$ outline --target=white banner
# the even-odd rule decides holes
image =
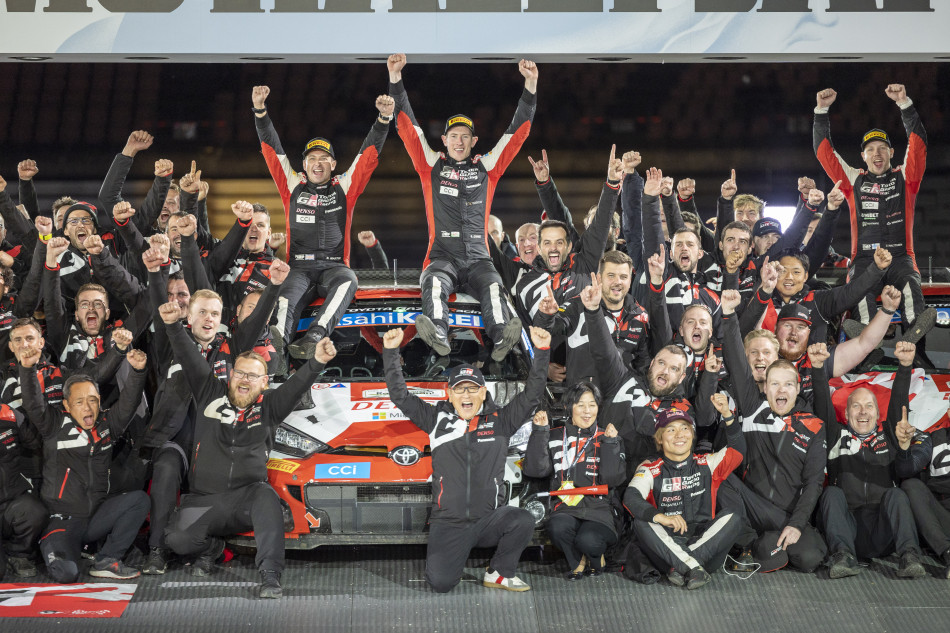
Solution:
[[[886,61],[931,60],[949,55],[950,2],[946,0],[0,0],[0,52],[8,62],[13,56],[49,56],[58,61],[119,61],[133,57],[166,57],[181,61],[234,61],[273,57],[286,61],[360,61],[401,51],[413,56],[414,61],[461,61],[528,56],[541,61],[584,61],[606,57],[606,61],[697,61],[705,59],[740,58],[765,61],[841,58]]]

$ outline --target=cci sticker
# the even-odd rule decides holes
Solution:
[[[371,463],[369,462],[353,463],[319,464],[315,467],[315,479],[370,479]]]

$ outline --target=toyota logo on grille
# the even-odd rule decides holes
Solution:
[[[404,466],[411,466],[418,462],[422,455],[421,451],[411,446],[403,446],[395,449],[390,452],[389,456],[397,465]]]

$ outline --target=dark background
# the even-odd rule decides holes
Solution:
[[[859,138],[871,127],[885,128],[895,141],[895,164],[901,163],[906,144],[898,109],[883,93],[887,83],[905,83],[927,129],[930,145],[927,171],[917,207],[916,229],[918,262],[925,268],[928,256],[942,264],[949,264],[950,220],[943,219],[950,200],[950,165],[945,151],[950,73],[945,63],[813,63],[775,64],[549,64],[540,66],[538,109],[530,137],[498,188],[494,208],[512,238],[519,223],[536,219],[540,207],[527,158],[547,148],[558,187],[577,217],[596,200],[611,144],[641,151],[645,166],[655,165],[676,178],[695,177],[700,211],[712,215],[721,182],[736,168],[740,193],[752,193],[775,205],[794,205],[797,176],[812,176],[826,192],[831,188],[812,152],[811,123],[816,91],[830,86],[840,94],[832,110],[832,132],[839,152],[853,165],[860,165]],[[265,83],[273,89],[267,104],[287,153],[298,170],[302,145],[315,135],[333,140],[342,173],[352,160],[374,118],[376,95],[387,92],[388,78],[384,61],[366,64],[312,65],[268,64],[105,64],[13,63],[0,65],[0,170],[15,197],[16,163],[27,156],[38,161],[37,187],[44,207],[59,195],[93,198],[109,165],[133,129],[145,129],[157,137],[154,146],[137,157],[127,190],[133,203],[140,200],[151,179],[154,159],[171,158],[180,177],[194,158],[213,188],[210,202],[215,230],[222,235],[229,221],[228,205],[236,199],[262,200],[272,209],[276,231],[282,224],[279,202],[260,153],[250,106],[251,86]],[[513,62],[489,64],[409,64],[403,73],[415,111],[435,148],[446,117],[461,111],[475,118],[479,152],[488,151],[509,123],[523,81]],[[354,231],[372,228],[401,267],[420,266],[425,247],[425,223],[420,184],[393,128],[375,175],[356,209]],[[842,219],[835,244],[839,251],[848,251],[848,225]]]

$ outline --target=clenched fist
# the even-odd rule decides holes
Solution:
[[[136,211],[128,201],[122,201],[113,206],[113,217],[117,224],[123,224],[128,221],[131,217],[135,215]]]
[[[391,349],[398,349],[402,342],[403,341],[404,333],[403,329],[399,328],[393,328],[384,333],[383,339],[384,348]]]
[[[835,102],[837,95],[836,90],[830,89],[825,89],[817,93],[816,98],[818,108],[828,108]]]
[[[231,210],[239,221],[244,222],[250,222],[253,216],[253,205],[247,201],[239,200],[231,205]]]
[[[177,302],[168,302],[158,307],[160,317],[165,324],[172,324],[179,320],[180,314],[180,307]]]
[[[25,181],[31,180],[38,172],[38,168],[35,161],[31,159],[27,159],[20,162],[17,167],[18,175],[19,179]]]
[[[158,159],[154,165],[154,175],[157,177],[168,177],[172,175],[174,170],[174,165],[172,161],[167,159]]]
[[[252,87],[252,103],[254,108],[259,109],[264,109],[266,100],[270,92],[270,88],[265,85],[261,85]]]
[[[147,361],[147,357],[146,353],[140,350],[134,349],[127,353],[126,359],[131,366],[136,370],[141,371],[145,369]]]
[[[133,336],[132,332],[124,328],[117,328],[112,331],[111,338],[117,349],[124,351],[128,349],[133,340]]]

